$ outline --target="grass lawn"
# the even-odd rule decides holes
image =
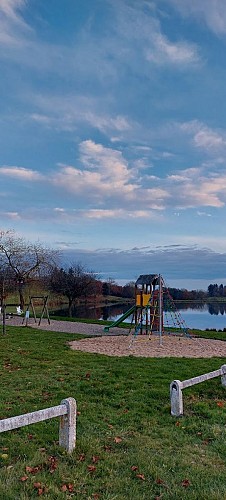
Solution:
[[[185,379],[219,368],[226,360],[214,358],[210,359],[138,358],[116,358],[73,351],[67,346],[67,342],[82,336],[55,333],[21,327],[7,327],[7,337],[0,336],[1,362],[0,374],[1,380],[0,419],[60,404],[62,399],[70,396],[76,398],[79,412],[77,423],[77,448],[70,457],[58,445],[59,418],[55,418],[44,422],[1,434],[0,451],[0,500],[25,500],[42,496],[47,499],[118,500],[185,499],[218,500],[226,498],[226,412],[225,391],[218,378],[183,391],[185,417],[176,419],[170,416],[169,384],[174,379]],[[211,332],[205,332],[206,338]]]

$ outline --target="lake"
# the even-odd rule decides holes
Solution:
[[[194,303],[178,304],[176,306],[176,314],[164,313],[164,324],[170,326],[177,326],[178,318],[181,323],[185,324],[185,326],[192,329],[195,328],[202,330],[210,329],[223,330],[226,326],[226,303],[219,303],[206,304],[198,304],[194,305]],[[102,307],[79,307],[74,308],[73,315],[74,317],[90,319],[114,321],[127,311],[132,306],[127,304],[128,305],[109,305]],[[67,315],[67,308],[55,312],[55,315]],[[124,321],[131,323],[132,319],[131,315]]]

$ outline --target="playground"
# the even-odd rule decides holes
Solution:
[[[31,318],[29,324],[31,328],[39,329],[42,331],[52,331],[73,334],[88,335],[89,337],[85,339],[75,340],[69,343],[71,349],[85,352],[103,354],[109,356],[119,356],[150,357],[199,358],[226,357],[226,343],[219,340],[214,340],[206,338],[190,337],[174,335],[164,335],[161,346],[158,335],[152,335],[151,338],[145,335],[134,337],[128,334],[128,329],[115,327],[114,334],[105,334],[103,331],[103,325],[78,322],[51,320],[51,325],[45,317],[40,326]],[[21,326],[22,321],[21,318],[14,317],[7,321],[8,326]],[[27,329],[24,324],[23,328]]]
[[[69,344],[72,350],[120,357],[125,356],[161,358],[167,357],[178,358],[199,358],[226,357],[226,343],[218,340],[197,337],[190,331],[177,310],[173,300],[170,296],[162,276],[157,274],[140,275],[135,284],[135,298],[134,305],[127,310],[122,316],[112,323],[106,326],[81,322],[50,320],[46,297],[44,297],[42,316],[37,322],[34,301],[35,297],[31,297],[27,312],[31,308],[33,313],[33,317],[13,317],[9,319],[8,324],[12,326],[29,326],[33,328],[58,332],[83,334],[89,337],[84,339],[71,341]],[[123,323],[128,317],[132,318],[129,328],[123,328]]]

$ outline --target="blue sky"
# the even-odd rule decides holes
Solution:
[[[41,242],[65,252],[69,261],[84,263],[102,276],[128,281],[143,273],[162,273],[170,285],[203,288],[211,282],[226,282],[226,155],[226,57],[226,0],[100,0],[0,0],[0,212],[2,229],[13,229],[29,240]]]

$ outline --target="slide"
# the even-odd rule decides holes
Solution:
[[[118,326],[121,323],[129,316],[133,313],[136,307],[134,304],[130,309],[125,312],[121,317],[108,326],[105,326],[104,329],[105,332],[108,332],[110,328]]]

